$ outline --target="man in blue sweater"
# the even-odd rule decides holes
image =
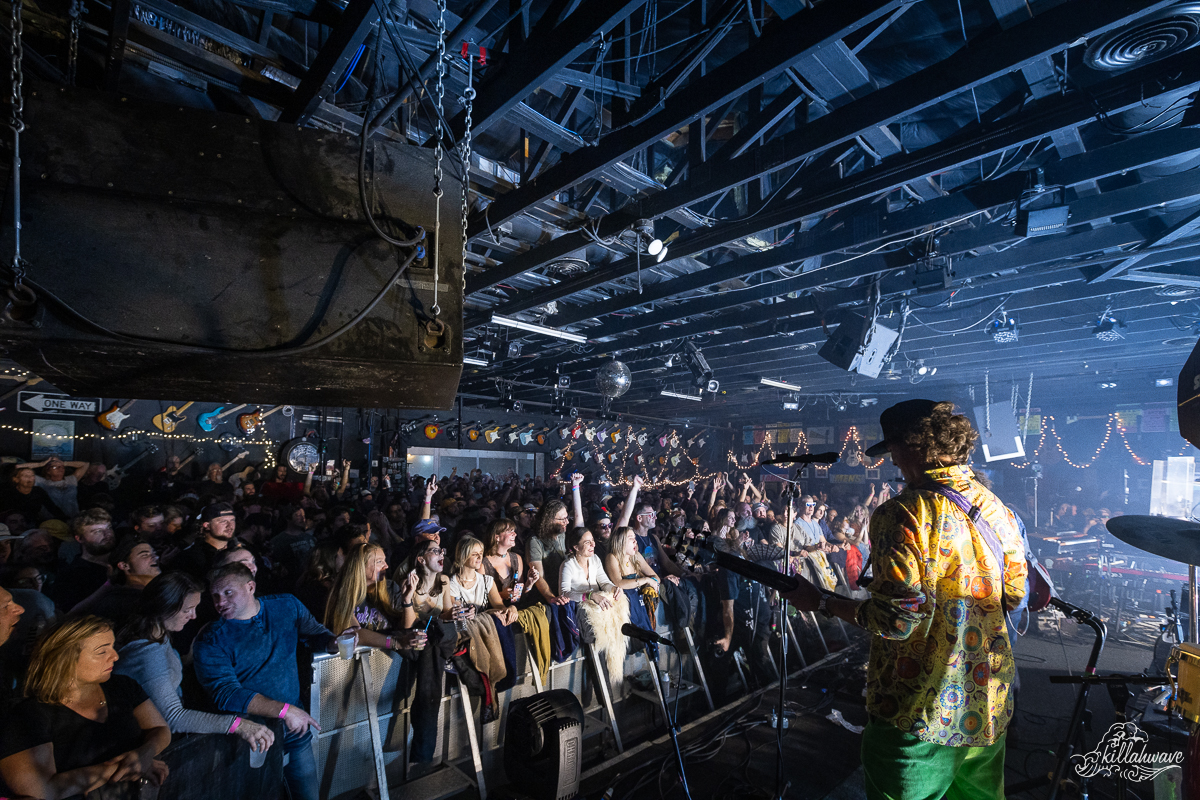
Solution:
[[[335,637],[292,595],[273,595],[256,599],[254,578],[246,566],[236,562],[215,569],[209,575],[210,592],[220,619],[205,627],[192,646],[195,671],[202,685],[220,709],[227,712],[282,718],[286,728],[284,747],[290,759],[284,774],[292,797],[296,800],[318,800],[318,778],[310,728],[320,729],[316,721],[299,706],[300,688],[296,657],[297,646],[301,639],[314,651],[335,650]]]

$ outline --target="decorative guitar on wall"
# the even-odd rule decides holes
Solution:
[[[483,431],[494,422],[491,420],[481,424],[476,423],[471,425],[467,432],[467,437],[471,442],[475,442],[484,435]]]
[[[109,489],[114,490],[118,488],[131,467],[158,450],[158,446],[148,442],[146,449],[132,460],[122,465],[118,465],[106,472],[105,480]]]
[[[194,404],[194,401],[190,401],[180,407],[170,406],[166,411],[154,416],[152,421],[156,428],[168,434],[173,433],[178,425],[187,418],[181,414]]]
[[[197,423],[200,428],[207,432],[212,432],[219,423],[220,420],[246,407],[249,404],[241,404],[224,411],[224,406],[219,407],[209,412],[197,416]]]
[[[114,402],[109,409],[97,415],[96,420],[99,424],[108,430],[113,431],[117,431],[125,420],[131,416],[126,412],[139,400],[134,399],[129,401],[123,405]]]
[[[240,429],[247,435],[252,435],[263,423],[266,418],[275,413],[282,410],[285,416],[291,416],[294,411],[293,407],[288,405],[278,405],[264,412],[260,408],[250,413],[239,415],[237,419],[237,423]]]

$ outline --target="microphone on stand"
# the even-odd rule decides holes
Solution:
[[[621,632],[625,635],[643,642],[652,643],[668,646],[674,648],[675,646],[672,641],[661,636],[654,632],[626,622],[622,627]]]

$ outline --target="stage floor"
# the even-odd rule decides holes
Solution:
[[[798,800],[855,800],[865,797],[860,766],[860,735],[827,718],[836,709],[850,726],[866,724],[862,693],[865,675],[866,642],[864,636],[852,634],[852,646],[793,682],[788,693],[789,725],[784,740],[785,775],[790,785],[786,797]],[[697,751],[688,761],[688,780],[693,800],[773,797],[776,778],[776,733],[769,720],[778,697],[776,686],[708,714],[684,719],[683,746]],[[1055,750],[1065,731],[1075,698],[1075,687],[1048,683],[1050,674],[1082,673],[1092,645],[1091,631],[1065,619],[1060,633],[1050,625],[1019,639],[1016,648],[1021,680],[1016,725],[1007,751],[1006,778],[1010,785],[1053,770]],[[585,772],[580,795],[587,800],[660,797],[681,798],[670,741],[663,737],[631,746],[620,759],[612,759]],[[1099,673],[1138,673],[1149,668],[1152,656],[1151,625],[1143,625],[1137,630],[1111,633],[1099,664]],[[1092,718],[1086,737],[1089,750],[1115,719],[1113,703],[1106,689],[1093,689],[1088,700]],[[1111,782],[1098,778],[1091,787],[1098,797],[1115,796]],[[1132,796],[1146,800],[1154,795],[1151,783],[1130,785]],[[1024,798],[1046,798],[1047,787],[1020,794]]]

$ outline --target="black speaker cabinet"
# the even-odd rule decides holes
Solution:
[[[864,317],[848,314],[819,351],[821,357],[842,369],[875,378],[880,374],[886,355],[898,336],[898,332],[877,323],[872,328]],[[871,332],[867,338],[868,327]]]
[[[461,375],[463,283],[458,181],[445,177],[438,269],[430,256],[418,260],[392,283],[406,250],[388,245],[371,230],[360,203],[357,136],[29,81],[26,108],[29,135],[22,137],[22,249],[31,282],[45,290],[31,319],[0,321],[0,345],[19,363],[71,395],[226,402],[400,408],[449,408]],[[434,256],[433,152],[395,139],[380,139],[368,151],[366,174],[375,217],[395,235],[422,225],[428,230],[426,249]],[[2,248],[11,253],[11,227],[5,225]],[[440,313],[433,318],[435,280]]]

